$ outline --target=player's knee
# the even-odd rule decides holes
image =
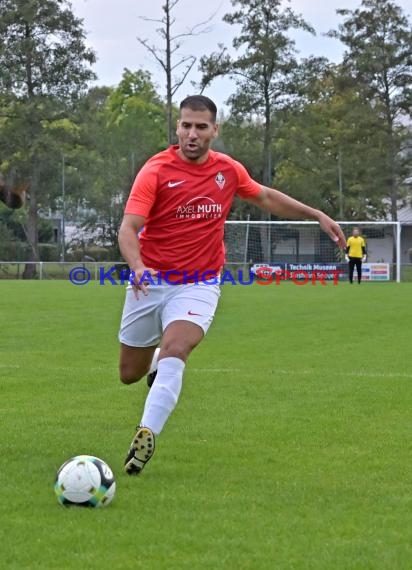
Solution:
[[[122,383],[128,385],[133,383],[137,380],[133,378],[133,377],[122,371],[120,371],[119,378],[121,382]]]
[[[137,382],[140,378],[140,377],[135,369],[129,365],[121,363],[119,367],[119,377],[121,382],[126,385],[131,384]]]
[[[185,362],[195,345],[191,343],[184,342],[180,339],[172,339],[163,344],[161,349],[160,358],[171,357],[178,358]]]

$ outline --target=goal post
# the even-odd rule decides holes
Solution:
[[[249,221],[226,221],[225,229],[226,263],[228,267],[239,266],[251,268],[255,265],[267,264],[272,266],[289,264],[290,268],[308,268],[315,263],[318,267],[335,265],[346,269],[345,255],[319,226],[315,221]],[[364,280],[377,281],[394,280],[400,283],[401,267],[401,227],[399,222],[344,221],[338,222],[347,238],[352,234],[353,228],[357,227],[366,241],[367,261],[364,265]]]

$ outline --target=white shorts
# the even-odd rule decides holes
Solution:
[[[194,283],[176,285],[164,284],[148,286],[149,293],[146,297],[140,290],[138,300],[130,284],[127,288],[126,296],[119,333],[119,341],[127,346],[136,347],[146,347],[158,345],[166,327],[173,321],[182,320],[193,322],[202,328],[205,334],[213,320],[220,295],[220,287],[216,284]]]

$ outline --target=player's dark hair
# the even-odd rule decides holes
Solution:
[[[212,100],[205,96],[201,95],[193,95],[187,97],[181,101],[180,106],[180,111],[184,108],[188,108],[194,111],[200,111],[207,110],[211,113],[213,122],[216,122],[217,112],[217,108],[215,104]]]

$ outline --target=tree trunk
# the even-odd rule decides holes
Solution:
[[[167,120],[168,140],[168,144],[171,145],[173,141],[172,107],[172,74],[171,51],[171,26],[170,9],[169,0],[167,0],[166,4],[163,8],[166,14],[166,79],[167,101]]]
[[[32,173],[30,187],[30,195],[28,216],[27,225],[25,229],[26,236],[29,246],[29,257],[28,261],[31,262],[26,264],[22,275],[23,279],[32,279],[36,277],[36,264],[39,260],[38,239],[38,223],[37,200],[37,194],[39,182],[39,170],[37,165],[35,164],[32,169]]]

